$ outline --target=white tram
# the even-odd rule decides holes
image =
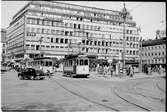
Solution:
[[[53,60],[52,59],[47,57],[42,57],[44,58],[36,58],[29,63],[29,66],[32,66],[33,68],[40,69],[45,73],[50,72],[48,73],[53,73],[54,72],[53,67]]]
[[[66,56],[66,57],[63,62],[63,73],[67,75],[70,75],[71,77],[78,76],[85,76],[85,77],[89,76],[89,58],[85,55],[70,55]]]

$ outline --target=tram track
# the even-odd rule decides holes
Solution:
[[[165,93],[166,93],[166,90],[162,89],[159,85],[157,81],[156,83],[156,87],[161,91]]]
[[[110,98],[108,95],[107,98],[108,96],[107,103],[104,103],[103,101],[103,103],[98,100],[93,99],[85,95],[83,95],[75,91],[71,90],[70,89],[66,87],[62,84],[56,80],[52,79],[52,81],[56,82],[56,84],[57,84],[64,89],[72,94],[81,98],[92,103],[99,105],[104,107],[115,111],[120,111],[124,109],[116,106],[113,106],[112,103],[111,103],[108,101]],[[117,98],[123,100],[119,103],[124,103],[122,104],[127,103],[125,104],[130,106],[128,106],[130,110],[130,107],[134,108],[134,107],[138,110],[150,111],[151,109],[146,108],[139,105],[138,104],[127,101],[125,98],[121,98],[119,95],[114,92],[115,96],[117,96]],[[78,86],[79,85],[75,85],[74,83],[72,83],[74,86]],[[71,84],[71,82],[69,83]],[[84,87],[83,89],[85,89]],[[110,101],[112,101],[111,99]]]
[[[137,88],[133,88],[135,93],[136,94],[140,95],[146,98],[149,98],[160,101],[162,104],[163,98],[158,97],[154,95],[147,95],[145,94],[146,92],[145,93],[137,92],[137,89],[147,91],[145,89]]]
[[[139,84],[140,86],[140,83],[135,83],[137,84],[132,85],[127,88],[127,91],[124,90],[124,92],[131,94],[129,97],[132,95],[133,96],[135,95],[138,100],[140,100],[139,96],[143,96],[140,98],[144,97],[143,98],[144,102],[142,100],[142,98],[141,100],[145,105],[144,105],[140,102],[136,103],[138,102],[134,103],[136,106],[136,104],[141,107],[147,107],[144,109],[152,110],[156,110],[164,108],[163,109],[165,108],[165,101],[164,103],[165,99],[164,98],[154,97],[155,96],[146,95],[146,94],[149,90],[144,94],[140,92],[137,92],[137,89],[136,89]],[[133,103],[133,99],[132,101],[125,97],[123,97],[120,95],[119,94],[121,91],[118,93],[118,92],[116,93],[117,95],[118,96],[124,100],[128,102]],[[149,103],[146,103],[147,102]],[[158,103],[159,102],[161,103]]]
[[[91,98],[88,98],[82,95],[78,94],[78,93],[71,90],[67,88],[60,83],[56,80],[50,79],[53,81],[65,90],[70,93],[74,95],[79,97],[80,98],[92,103],[95,104],[99,105],[108,109],[110,109],[114,111],[121,111],[113,107],[109,106],[103,104],[90,99]]]
[[[133,101],[127,100],[128,99],[120,95],[116,89],[115,87],[114,91],[115,95],[121,99],[127,102],[128,103],[129,103],[143,109],[143,110],[147,111],[151,111],[153,109],[144,108],[146,107],[139,105],[141,104],[133,103]]]
[[[144,111],[148,111],[151,110],[151,109],[146,108],[139,105],[135,103],[129,102],[128,101],[117,96],[114,92],[115,96],[117,96],[118,98],[121,99],[122,101],[120,101],[120,103],[123,103],[123,104],[126,103],[126,106],[128,106],[129,108],[131,107],[131,109],[135,107],[138,110],[139,109],[143,111],[144,110]],[[111,96],[106,96],[108,98],[108,100],[112,101],[114,99],[111,98]],[[115,87],[113,87],[114,89],[113,91],[115,91]],[[119,108],[119,110],[122,110],[122,109]],[[122,101],[124,101],[122,102]],[[125,102],[123,103],[123,102]],[[130,105],[128,106],[128,105]],[[129,107],[129,106],[131,106]],[[76,85],[77,86],[77,85]],[[117,107],[118,108],[118,107]],[[124,110],[124,109],[123,110]]]
[[[166,100],[161,97],[160,96],[164,95],[164,93],[159,96],[153,95],[154,94],[150,95],[145,95],[148,94],[151,90],[146,89],[137,87],[137,85],[138,85],[140,84],[136,84],[136,86],[132,87],[131,90],[133,89],[134,91],[132,92],[136,92],[134,93],[142,96],[146,98],[149,98],[160,101],[161,103],[165,103],[162,101]],[[166,93],[166,91],[159,87],[158,82],[154,81],[153,81],[155,85],[158,89],[159,90],[163,92],[165,91]],[[144,91],[144,93],[140,92],[137,92],[137,89]],[[150,93],[154,93],[156,92],[152,92]],[[128,89],[130,90],[129,87]]]

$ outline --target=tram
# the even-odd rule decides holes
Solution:
[[[89,57],[88,59],[87,55],[79,54],[75,54],[77,55],[66,55],[64,60],[63,63],[63,73],[66,75],[70,75],[72,77],[78,76],[82,76],[86,77],[89,76]]]
[[[54,72],[53,68],[53,64],[54,62],[52,61],[54,60],[48,57],[43,57],[41,58],[35,58],[31,61],[29,62],[29,66],[30,66],[37,69],[41,69],[44,73],[48,73],[48,72],[52,74]]]

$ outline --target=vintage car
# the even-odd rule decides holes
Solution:
[[[37,80],[35,79],[40,80],[45,79],[45,75],[46,76],[44,72],[41,70],[37,70],[33,68],[28,68],[24,69],[20,72],[18,74],[18,78],[22,80],[26,79],[33,80]]]

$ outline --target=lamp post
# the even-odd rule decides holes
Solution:
[[[125,6],[125,2],[124,5],[124,7],[122,11],[121,15],[123,19],[123,50],[122,54],[123,66],[123,73],[125,76],[125,54],[126,48],[125,50],[126,46],[125,35],[126,34],[125,30],[125,26],[126,20],[128,14],[127,10]]]
[[[139,48],[139,52],[140,54],[139,53],[140,59],[140,71],[142,74],[142,37],[140,39]]]
[[[39,40],[40,44],[40,50],[39,48],[40,52],[39,58],[40,57],[41,59],[42,55],[41,57],[42,53],[41,55],[42,46],[42,42],[44,37],[41,37]]]

